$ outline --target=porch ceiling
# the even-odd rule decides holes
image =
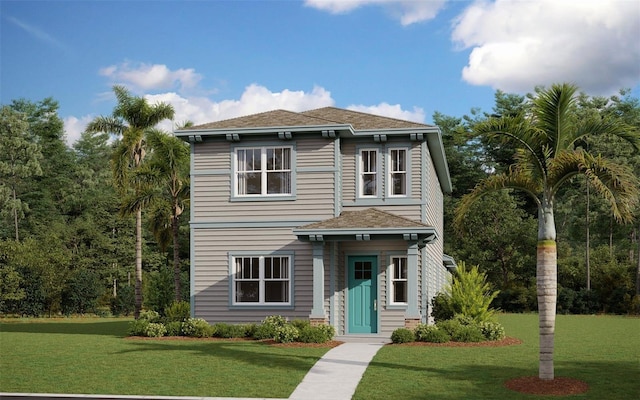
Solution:
[[[293,230],[300,240],[309,241],[336,241],[359,240],[397,240],[416,241],[424,244],[437,240],[437,234],[434,227],[374,208],[369,208],[361,211],[343,211],[340,216],[315,223],[306,225]]]

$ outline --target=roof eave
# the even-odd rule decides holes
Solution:
[[[279,126],[261,127],[241,128],[189,129],[178,130],[174,131],[174,136],[184,139],[194,135],[207,136],[225,136],[230,133],[242,135],[255,135],[272,134],[276,132],[318,132],[331,130],[339,132],[354,132],[350,124],[335,124],[331,125],[313,125],[291,126]]]

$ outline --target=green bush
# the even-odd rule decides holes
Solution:
[[[458,330],[453,334],[451,336],[451,340],[455,342],[480,342],[485,341],[485,337],[484,337],[480,328],[476,325],[461,325],[459,330]]]
[[[436,324],[437,327],[445,332],[450,336],[453,337],[462,327],[461,323],[457,320],[453,319],[448,319],[450,320],[441,321],[437,323]]]
[[[222,338],[242,338],[246,337],[246,326],[244,325],[231,324],[221,323],[216,323],[214,326],[215,332],[215,336]]]
[[[310,324],[306,324],[301,328],[299,330],[298,341],[305,343],[325,343],[333,339],[335,334],[335,330],[332,326],[328,325],[324,325],[312,326]]]
[[[167,321],[178,321],[182,322],[190,318],[190,303],[185,301],[181,301],[177,302],[174,301],[170,306],[165,309],[165,313]]]
[[[479,327],[482,333],[486,340],[492,341],[501,340],[505,338],[505,332],[504,327],[500,323],[488,321],[486,321],[479,324]]]
[[[110,300],[110,307],[111,313],[115,316],[119,316],[123,315],[128,316],[134,312],[135,304],[135,289],[131,286],[123,286],[118,289],[117,297],[112,297]]]
[[[199,318],[190,318],[183,322],[181,328],[181,332],[183,336],[191,337],[204,338],[214,336],[215,332],[215,328],[203,319]]]
[[[435,325],[419,324],[415,329],[415,335],[417,341],[425,342],[438,343],[445,343],[451,341],[451,336],[444,330],[439,328]]]
[[[291,324],[300,330],[308,326],[310,326],[310,320],[296,319],[291,321]]]
[[[145,336],[150,337],[161,337],[166,335],[167,331],[167,329],[163,324],[159,323],[148,323],[146,328],[145,331]]]
[[[434,318],[435,322],[439,322],[453,318],[454,314],[453,306],[449,297],[444,293],[440,292],[433,297],[431,302],[432,306],[431,316]]]
[[[181,332],[182,322],[178,321],[170,321],[165,324],[166,330],[167,330],[166,335],[167,336],[180,336]]]
[[[150,322],[147,320],[143,319],[139,319],[133,321],[129,323],[128,330],[128,335],[131,336],[146,336],[146,334],[147,328]]]
[[[275,333],[274,340],[279,343],[289,343],[293,342],[297,340],[299,335],[299,330],[294,326],[290,324],[285,324],[287,325],[276,327]]]
[[[392,332],[391,338],[392,342],[397,344],[402,343],[409,343],[415,341],[415,335],[413,331],[409,329],[405,328],[398,328]]]
[[[258,327],[258,324],[253,323],[249,323],[244,325],[245,331],[245,337],[250,338],[256,337],[255,336],[255,334]]]
[[[140,312],[139,319],[141,320],[145,320],[148,322],[153,323],[160,322],[160,315],[158,312],[151,310],[144,310]]]
[[[274,339],[275,337],[277,328],[285,326],[287,323],[286,318],[278,315],[266,317],[262,322],[256,329],[253,337],[258,340],[269,339]]]
[[[500,291],[492,291],[485,274],[479,271],[477,265],[467,269],[464,262],[460,262],[457,266],[456,272],[453,277],[452,281],[445,289],[445,294],[449,297],[452,306],[455,313],[471,317],[477,322],[488,321],[492,319],[496,311],[491,308],[491,303]]]

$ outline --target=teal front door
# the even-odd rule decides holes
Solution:
[[[349,256],[348,262],[348,333],[377,333],[377,257],[373,256]]]

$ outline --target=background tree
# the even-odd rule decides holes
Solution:
[[[136,219],[136,228],[135,309],[134,316],[138,318],[142,305],[142,209],[145,205],[144,197],[140,195],[145,189],[143,184],[136,180],[135,172],[139,170],[147,153],[145,136],[149,130],[165,119],[172,119],[174,115],[174,110],[172,106],[165,103],[151,105],[142,97],[133,96],[123,86],[114,86],[114,92],[118,103],[114,109],[111,116],[100,116],[89,123],[86,132],[101,132],[113,134],[122,137],[113,155],[112,161],[113,181],[123,201],[121,212],[125,215],[134,214]],[[141,200],[132,202],[131,198]]]
[[[617,136],[631,143],[635,149],[640,148],[640,136],[629,126],[616,119],[608,117],[580,119],[576,118],[576,87],[569,84],[557,84],[546,90],[539,90],[532,99],[530,113],[519,113],[515,115],[488,119],[475,127],[478,134],[491,138],[500,138],[516,146],[515,162],[507,172],[490,176],[480,182],[472,192],[462,198],[457,210],[456,225],[461,226],[465,216],[471,205],[488,192],[508,188],[519,189],[528,194],[538,207],[537,283],[540,338],[540,354],[539,375],[540,379],[550,380],[554,378],[553,353],[557,291],[557,256],[554,208],[557,193],[564,183],[577,174],[584,174],[589,180],[592,188],[609,202],[615,217],[621,220],[630,220],[638,195],[637,180],[630,170],[577,147],[586,137],[606,135]]]
[[[15,241],[19,241],[19,219],[24,217],[24,213],[28,210],[28,205],[18,197],[18,190],[25,179],[42,174],[40,163],[42,156],[39,144],[33,141],[28,130],[29,126],[25,114],[17,111],[8,106],[3,106],[0,110],[0,175],[1,179],[0,184],[0,211],[3,217],[11,216],[14,227]]]

